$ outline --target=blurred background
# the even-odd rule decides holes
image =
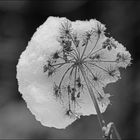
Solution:
[[[0,3],[0,139],[11,139],[28,138],[32,139],[36,138],[49,139],[47,138],[56,139],[70,138],[75,139],[82,138],[86,139],[101,138],[101,134],[98,121],[97,120],[97,116],[92,115],[88,117],[82,117],[64,130],[60,130],[53,128],[44,127],[37,121],[28,109],[18,90],[18,87],[16,77],[16,66],[21,53],[26,47],[28,42],[31,38],[37,27],[44,23],[48,16],[64,16],[71,20],[84,20],[94,18],[105,24],[109,33],[129,50],[133,57],[132,65],[125,70],[121,70],[122,75],[122,79],[115,84],[111,84],[105,88],[106,92],[112,93],[111,101],[112,105],[110,105],[104,114],[104,117],[107,122],[111,121],[115,122],[117,128],[120,134],[123,139],[140,139],[140,13],[140,1],[134,1],[108,0],[104,1],[82,0],[53,0],[45,1],[13,0],[1,0]]]

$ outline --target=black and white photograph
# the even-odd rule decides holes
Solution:
[[[140,0],[130,0],[41,0],[0,0],[0,139],[25,139],[29,140],[36,139],[74,139],[126,140],[131,139],[136,140],[140,139]]]

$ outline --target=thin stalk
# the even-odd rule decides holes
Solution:
[[[102,48],[99,49],[95,51],[91,54],[89,54],[91,55],[87,57],[89,57],[94,54],[104,49]]]
[[[99,49],[95,51],[91,54],[83,58],[83,60],[87,59],[88,58],[94,54],[95,54],[100,51],[104,49],[102,48]]]
[[[90,52],[87,56],[88,57],[89,57],[95,48],[99,40],[100,36],[98,34],[98,37],[94,46]]]
[[[113,122],[112,128],[114,131],[118,140],[121,140],[121,137],[116,128],[114,123]]]
[[[96,77],[91,70],[85,63],[84,66],[86,66],[86,67],[91,74],[92,74],[93,78]],[[101,83],[99,84],[102,84],[104,87],[104,84],[99,80],[97,81]]]
[[[79,68],[84,79],[90,95],[96,110],[97,114],[97,115],[99,122],[102,132],[103,138],[107,140],[110,140],[112,138],[107,138],[107,139],[103,136],[105,136],[105,132],[103,131],[103,127],[106,127],[107,125],[105,121],[106,120],[104,120],[99,108],[96,98],[92,89],[92,88],[89,83],[90,83],[90,82],[87,76],[86,75],[85,70],[84,72],[84,67],[81,65],[79,65]],[[114,123],[113,122],[111,129],[115,131],[114,132],[118,140],[121,140],[121,138],[116,128]]]
[[[75,41],[74,42],[73,38],[71,34],[69,34],[72,41],[75,46],[76,50],[78,53],[78,57],[80,57],[80,53],[78,49],[77,48]]]
[[[85,61],[90,62],[102,62],[100,63],[105,62],[114,63],[118,63],[117,62],[116,60],[112,61],[114,60],[110,61],[112,60],[94,60],[90,59],[88,60],[84,61],[87,62]]]
[[[83,51],[81,57],[82,60],[83,56],[84,55],[88,45],[88,41],[87,41]]]
[[[59,88],[60,88],[63,80],[65,76],[68,72],[74,65],[75,64],[72,65],[66,70],[61,79],[59,84]]]
[[[100,66],[97,65],[92,63],[89,63],[90,65],[98,67],[98,68],[103,70],[104,71],[108,73],[108,71]]]
[[[97,114],[97,115],[101,129],[101,131],[103,127],[107,125],[106,124],[101,113],[97,102],[94,94],[92,89],[90,85],[87,77],[83,67],[84,66],[80,65],[79,68],[85,81],[87,87],[92,100],[96,110]],[[104,133],[102,130],[102,134],[104,138]]]
[[[73,52],[70,52],[70,54],[74,54],[72,56],[77,59],[78,57],[77,51],[73,48],[72,49]]]

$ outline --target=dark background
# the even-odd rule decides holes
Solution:
[[[140,1],[120,1],[113,0],[108,1],[70,0],[58,0],[42,1],[12,0],[0,0],[0,139],[9,138],[9,139],[22,138],[41,138],[45,139],[50,138],[71,138],[75,139],[80,138],[100,138],[101,133],[97,119],[97,117],[93,115],[88,117],[83,117],[64,130],[60,130],[53,128],[44,127],[38,122],[27,108],[26,105],[18,91],[18,87],[16,77],[16,67],[20,54],[26,47],[28,42],[36,30],[37,27],[44,23],[48,16],[64,16],[71,20],[83,20],[95,18],[106,25],[108,32],[128,49],[132,55],[133,60],[132,65],[125,70],[121,70],[122,75],[122,79],[114,84],[110,84],[105,90],[113,95],[111,98],[112,105],[108,107],[105,113],[103,114],[107,122],[114,121],[122,138],[131,139],[140,139]]]

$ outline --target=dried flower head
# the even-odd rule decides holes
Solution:
[[[20,58],[19,62],[17,66],[17,77],[19,85],[19,90],[22,94],[26,102],[28,107],[35,116],[42,124],[46,126],[60,128],[64,128],[70,124],[82,115],[97,114],[88,91],[87,84],[82,74],[85,73],[88,84],[92,89],[97,101],[100,111],[104,112],[110,103],[109,99],[110,95],[109,93],[104,93],[103,89],[106,85],[110,83],[115,82],[120,79],[120,75],[119,68],[122,67],[126,68],[130,64],[131,56],[129,52],[124,48],[122,44],[118,43],[115,39],[111,38],[105,36],[105,26],[98,21],[93,19],[88,22],[82,21],[78,21],[72,22],[68,19],[64,18],[49,17],[43,25],[39,27],[37,31],[33,36],[26,49],[22,54]]]

